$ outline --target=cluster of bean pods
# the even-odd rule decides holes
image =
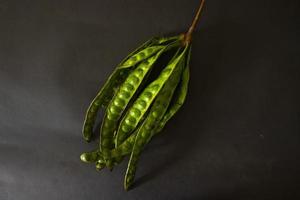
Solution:
[[[95,164],[97,171],[106,167],[111,170],[124,159],[124,157],[129,156],[129,161],[124,182],[124,188],[127,190],[133,183],[137,165],[141,152],[149,142],[153,136],[158,134],[184,103],[187,94],[189,79],[189,64],[191,52],[191,35],[199,16],[204,1],[203,0],[191,27],[187,33],[172,37],[156,37],[151,39],[139,47],[131,53],[119,64],[91,103],[87,111],[84,122],[83,131],[83,138],[89,142],[93,136],[94,126],[98,111],[102,108],[106,109],[101,125],[99,146],[95,150],[83,153],[80,157],[83,162]],[[149,81],[151,72],[163,54],[171,55],[169,61],[156,78]]]

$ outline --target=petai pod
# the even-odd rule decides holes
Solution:
[[[191,53],[191,46],[190,48],[187,59],[186,65],[183,71],[180,84],[179,83],[178,87],[175,92],[174,97],[171,104],[170,104],[168,109],[162,120],[159,123],[154,134],[156,134],[160,132],[168,121],[175,115],[177,111],[181,108],[185,101],[187,94],[188,90],[189,78],[190,74],[189,69],[189,65]]]
[[[131,53],[123,60],[109,77],[108,79],[91,103],[86,113],[84,122],[83,127],[83,137],[86,141],[90,141],[91,139],[94,124],[96,119],[97,113],[101,106],[106,105],[112,97],[116,89],[120,84],[126,77],[127,76],[130,69],[122,68],[121,70],[120,66],[122,66],[124,62],[126,62],[131,56],[144,49],[152,44],[154,39],[150,39],[135,50]]]
[[[116,137],[116,147],[120,144],[129,136],[131,132],[135,130],[141,119],[147,111],[153,101],[164,85],[172,73],[174,69],[182,57],[183,56],[182,54],[178,57],[161,72],[158,78],[151,83],[144,90],[133,104],[131,108],[130,107],[120,123]]]
[[[91,139],[94,124],[96,119],[97,113],[101,106],[105,106],[106,107],[121,83],[124,81],[134,66],[139,62],[154,54],[160,49],[155,46],[159,46],[160,44],[164,44],[176,41],[177,37],[167,37],[159,39],[157,38],[152,38],[143,44],[127,56],[117,67],[96,96],[91,103],[86,113],[83,128],[83,137],[86,141],[90,141]]]
[[[139,130],[140,127],[138,127],[129,137],[118,146],[110,151],[109,154],[105,155],[108,157],[113,158],[120,156],[124,156],[130,153],[134,144],[135,139],[136,135]],[[170,62],[172,62],[177,56],[180,51],[180,49],[179,49]],[[145,116],[142,117],[145,118]],[[142,122],[144,121],[142,120],[141,120]]]
[[[144,78],[151,69],[156,61],[164,51],[168,50],[176,44],[178,43],[173,43],[166,46],[155,46],[160,49],[155,55],[141,62],[129,75],[124,82],[120,87],[118,91],[114,96],[107,108],[101,128],[100,145],[100,149],[104,156],[114,147],[114,133],[117,127],[118,122],[130,100],[133,96],[142,82]]]
[[[155,100],[146,119],[138,130],[130,157],[125,177],[124,184],[124,188],[127,190],[133,182],[137,164],[139,156],[141,152],[144,147],[150,140],[159,122],[163,117],[172,99],[175,90],[180,80],[182,71],[185,65],[185,57],[187,48],[185,48],[181,54],[177,57],[179,58],[178,62],[174,62],[178,60],[176,59],[169,64],[172,65],[175,63],[175,68],[172,73]]]
[[[156,133],[160,132],[163,126],[175,113],[180,107],[184,101],[186,95],[188,79],[188,68],[186,67],[183,72],[182,79],[180,83],[179,88],[176,94],[174,94],[175,98],[169,107],[166,113],[155,129],[151,134],[152,135],[156,134]],[[119,146],[111,150],[107,156],[110,158],[116,158],[124,156],[130,154],[134,145],[135,137],[138,131],[138,129]],[[101,156],[99,161],[98,159],[98,163],[100,162],[102,167],[103,163],[103,159]]]
[[[164,128],[166,124],[178,111],[182,106],[187,96],[190,72],[189,65],[191,53],[192,35],[199,20],[200,16],[205,0],[200,0],[201,2],[193,21],[187,32],[173,37],[154,37],[139,47],[131,53],[118,65],[94,99],[91,103],[86,113],[83,128],[83,136],[85,140],[89,142],[92,137],[96,117],[100,108],[104,108],[105,112],[100,129],[100,135],[99,146],[94,150],[81,154],[80,159],[86,163],[95,163],[97,171],[106,167],[111,170],[125,158],[129,154],[129,159],[124,180],[124,187],[127,191],[134,181],[136,171],[139,158],[144,148],[151,140],[156,135]],[[154,81],[157,70],[152,70],[158,61],[164,61],[165,58],[169,60],[168,64],[164,67]],[[158,58],[171,49],[173,49],[161,59]],[[172,52],[176,52],[172,58],[168,57]]]

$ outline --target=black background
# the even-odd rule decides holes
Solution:
[[[178,33],[185,31],[190,23],[199,4],[199,0],[153,0],[149,1],[133,0],[42,0],[0,0],[0,200],[67,199],[201,199],[205,200],[250,199],[300,199],[300,150],[300,105],[299,17],[300,1],[252,0],[247,1],[219,0],[208,0],[194,38],[191,66],[190,88],[186,103],[175,118],[171,120],[161,135],[153,140],[143,153],[139,165],[134,189],[128,192],[123,191],[123,178],[126,167],[126,161],[112,172],[105,170],[97,172],[92,165],[81,163],[79,159],[81,152],[93,149],[98,143],[87,144],[82,140],[81,127],[87,106],[119,61],[142,42],[155,35]]]

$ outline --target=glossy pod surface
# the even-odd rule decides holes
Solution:
[[[117,156],[114,160],[108,159],[108,155],[110,151],[114,146],[114,137],[117,126],[120,118],[123,112],[126,108],[130,100],[135,94],[144,79],[147,75],[151,69],[153,65],[163,52],[167,51],[180,43],[172,42],[165,46],[157,46],[147,47],[146,49],[139,52],[133,56],[128,59],[128,63],[130,63],[125,65],[140,63],[138,65],[130,74],[119,88],[118,92],[114,96],[107,108],[105,116],[101,126],[100,149],[102,154],[105,158],[106,163],[108,168],[112,169],[115,162],[123,159]],[[156,52],[154,56],[152,52]],[[152,58],[148,56],[153,55]],[[149,52],[148,49],[152,49]]]
[[[83,128],[83,137],[88,143],[91,139],[98,110],[103,107],[105,111],[100,130],[100,134],[99,145],[97,149],[81,154],[80,159],[86,163],[94,163],[97,170],[100,170],[106,167],[111,170],[116,165],[124,160],[125,156],[130,155],[128,164],[124,180],[124,187],[127,191],[134,181],[138,160],[145,146],[151,141],[152,137],[156,135],[163,129],[166,124],[178,111],[182,107],[187,95],[189,79],[189,66],[191,51],[192,34],[200,17],[205,0],[201,0],[201,2],[195,16],[187,32],[173,37],[155,37],[149,40],[127,56],[117,67],[91,103],[86,113]],[[160,60],[168,63],[162,71],[152,70]],[[162,59],[158,58],[168,52]],[[174,53],[173,58],[169,57]],[[155,73],[160,73],[157,77]]]
[[[160,54],[155,55],[141,62],[136,69],[135,68],[120,87],[118,91],[114,96],[112,100],[107,108],[105,117],[102,124],[101,131],[101,149],[104,154],[109,150],[114,147],[113,140],[114,132],[117,126],[118,121],[130,100],[142,82],[143,79],[147,74]],[[163,48],[160,46],[155,47],[160,50]]]
[[[172,99],[175,90],[180,80],[181,74],[185,64],[186,48],[184,51],[166,67],[170,66],[174,66],[174,68],[171,73],[171,74],[160,92],[154,102],[146,119],[138,130],[130,157],[124,181],[124,186],[126,190],[130,187],[134,179],[137,164],[139,156],[144,146],[148,143],[152,136],[159,122],[163,117]]]
[[[165,83],[169,78],[179,61],[180,61],[181,57],[178,57],[162,71],[156,80],[149,84],[144,90],[133,104],[131,108],[129,109],[124,117],[120,123],[116,137],[116,146],[117,146],[125,140],[136,127],[140,121],[140,120],[146,112],[153,101],[164,85]]]
[[[125,79],[128,75],[131,69],[130,68],[120,67],[132,56],[133,56],[138,53],[142,50],[156,42],[157,40],[152,38],[143,44],[131,53],[121,62],[108,79],[104,85],[96,96],[91,103],[86,113],[82,131],[83,133],[83,137],[88,143],[91,139],[93,128],[97,114],[101,106],[107,106],[108,103],[113,96],[118,87]]]
[[[182,74],[181,81],[179,84],[179,86],[175,92],[173,99],[173,101],[169,107],[166,113],[162,119],[159,123],[154,134],[156,134],[160,132],[164,127],[167,122],[173,117],[182,106],[184,104],[187,94],[188,90],[189,78],[190,77],[189,66],[191,52],[191,48],[190,46],[189,53],[187,59],[186,66],[184,69]]]
[[[149,40],[143,44],[127,56],[117,67],[96,96],[91,103],[86,113],[83,126],[83,131],[82,129],[84,139],[89,142],[91,138],[96,117],[99,110],[101,106],[106,107],[109,103],[112,98],[119,87],[124,81],[128,75],[135,66],[138,63],[154,54],[158,51],[165,45],[175,41],[181,36],[174,36],[176,37],[153,38]]]
[[[183,103],[186,95],[188,83],[189,71],[188,66],[186,66],[181,76],[182,76],[180,82],[176,88],[176,90],[173,99],[174,99],[169,106],[168,109],[162,118],[158,123],[156,127],[151,133],[151,135],[154,135],[160,132],[163,127],[166,123],[176,112],[181,106]],[[111,150],[111,151],[108,156],[111,158],[114,158],[120,156],[124,156],[130,154],[132,150],[137,132],[138,132],[139,128],[137,128],[134,132],[134,133],[129,136],[122,144]],[[155,115],[159,114],[154,112],[153,114]],[[188,58],[187,61],[186,63],[188,63]]]
[[[121,62],[92,102],[86,114],[83,130],[83,136],[86,141],[90,141],[97,113],[101,106],[105,108],[105,113],[100,130],[100,136],[99,147],[95,150],[83,153],[79,158],[86,163],[94,163],[97,170],[100,170],[106,167],[112,170],[113,166],[117,165],[123,160],[125,156],[130,155],[130,157],[124,181],[124,187],[127,190],[133,182],[139,157],[145,145],[150,142],[151,138],[155,135],[160,132],[169,119],[176,113],[183,103],[186,96],[189,76],[188,65],[189,45],[183,45],[184,35],[165,38],[153,38],[144,44],[129,55]],[[175,54],[166,66],[155,79],[148,83],[147,79],[160,56],[170,50],[174,50]]]

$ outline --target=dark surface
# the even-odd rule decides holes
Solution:
[[[200,23],[194,38],[191,66],[192,70],[189,95],[183,108],[164,130],[162,135],[153,140],[144,152],[139,163],[135,188],[127,193],[123,189],[123,178],[126,167],[126,161],[112,172],[105,170],[100,173],[94,170],[94,166],[81,163],[79,159],[80,153],[96,147],[96,142],[88,144],[83,141],[80,131],[87,106],[118,62],[137,46],[152,36],[185,31],[191,20],[198,5],[198,0],[154,0],[150,1],[130,0],[115,1],[107,0],[80,1],[76,0],[0,0],[0,199],[4,200],[105,199],[201,199],[205,200],[254,199],[300,199],[300,72],[299,49],[299,1],[279,1],[273,0],[257,1],[238,1],[208,0]]]

